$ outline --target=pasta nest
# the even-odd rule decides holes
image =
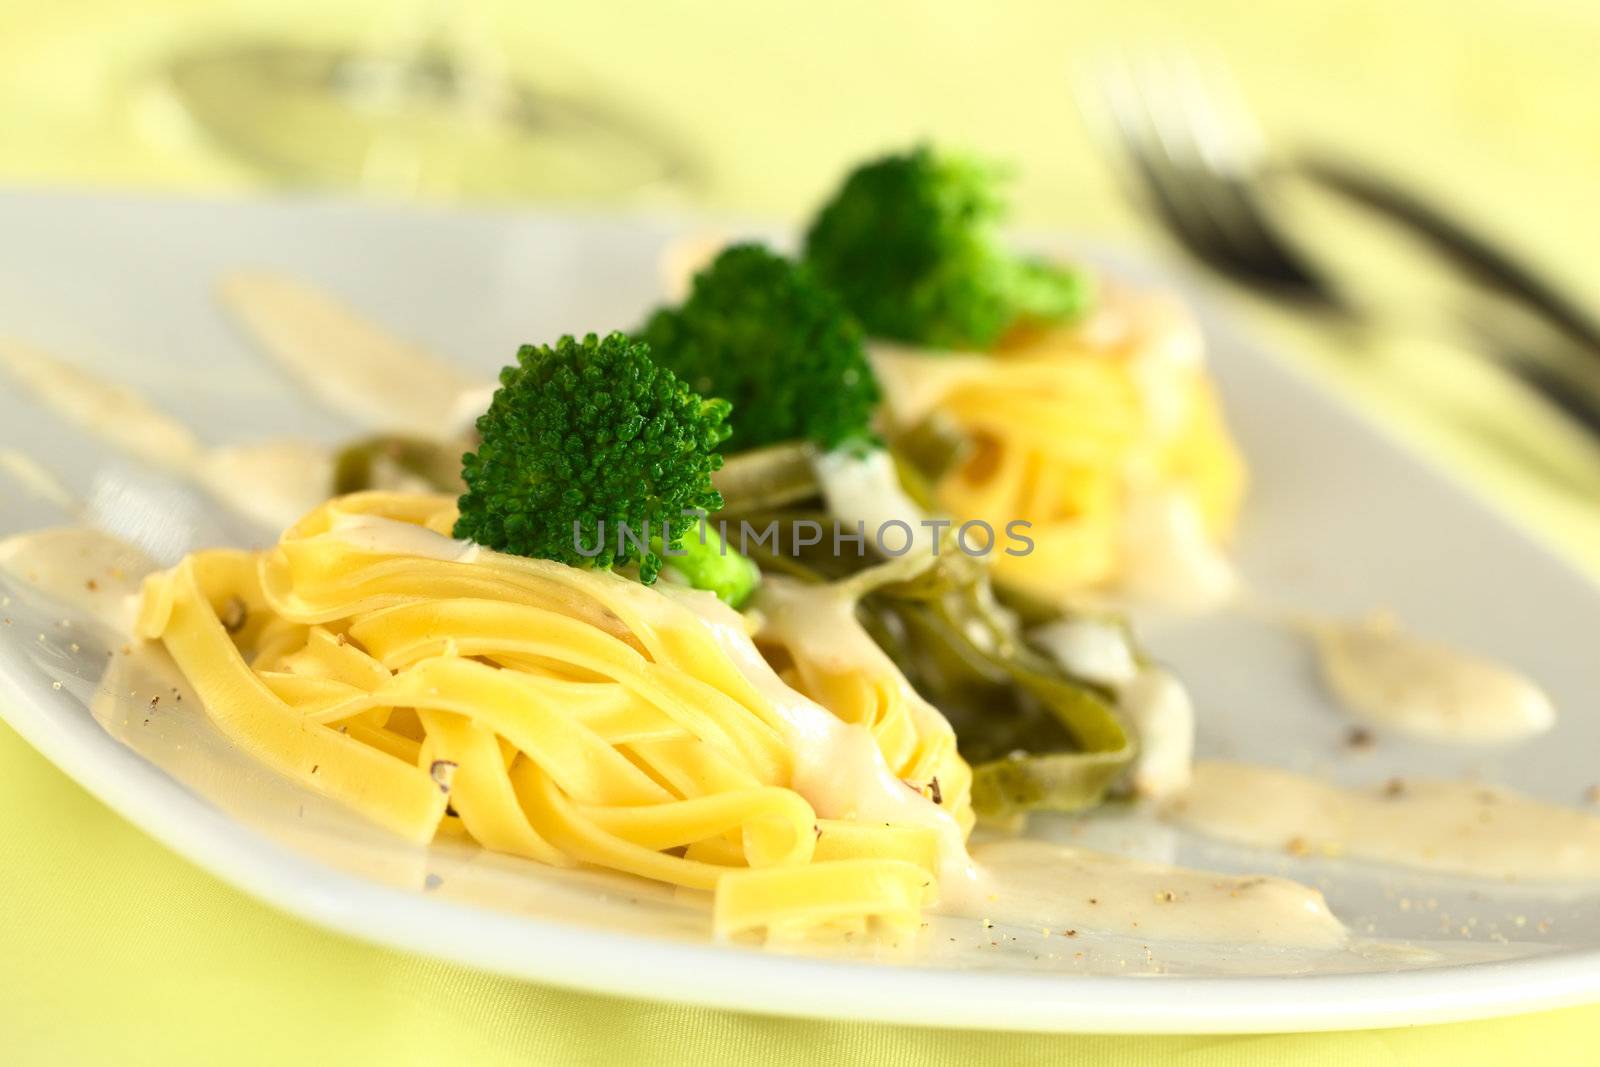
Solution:
[[[864,673],[842,672],[814,695],[845,705],[849,722],[790,689],[758,654],[743,619],[705,593],[645,587],[612,573],[496,553],[449,539],[456,513],[450,497],[374,492],[335,498],[307,515],[267,551],[205,550],[146,580],[137,622],[139,636],[162,642],[220,730],[248,753],[309,788],[344,802],[386,828],[419,843],[452,829],[491,849],[556,867],[600,867],[710,895],[718,935],[809,936],[822,930],[915,929],[971,823],[967,772],[944,720],[908,710],[909,688],[887,660],[863,657]],[[870,781],[856,789],[820,788],[827,762],[851,748],[870,751]],[[937,774],[947,786],[937,805],[919,792]],[[884,819],[891,781],[903,820]]]
[[[981,519],[1003,536],[1008,522],[1026,520],[1034,547],[1026,555],[993,554],[997,579],[1046,598],[1115,584],[1125,575],[1127,519],[1138,494],[1169,494],[1195,511],[1207,537],[1220,545],[1232,532],[1245,487],[1245,468],[1203,363],[1200,332],[1186,309],[1170,298],[1106,285],[1100,307],[1083,323],[1017,333],[990,354],[937,354],[882,346],[873,354],[893,432],[905,432],[931,416],[949,421],[964,441],[964,454],[933,486],[936,506],[962,520]]]

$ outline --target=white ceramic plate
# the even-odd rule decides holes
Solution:
[[[10,584],[12,625],[0,633],[0,714],[51,760],[144,831],[251,895],[340,932],[541,981],[605,992],[777,1013],[954,1026],[1074,1031],[1277,1031],[1407,1024],[1530,1010],[1600,997],[1600,896],[1527,890],[1220,847],[1144,821],[1090,820],[1087,837],[1112,847],[1213,869],[1283,873],[1322,887],[1335,911],[1364,938],[1421,945],[1419,951],[1313,958],[1192,946],[1149,958],[1138,944],[1098,940],[1086,954],[1040,953],[1019,935],[985,956],[938,951],[950,939],[989,938],[970,924],[938,919],[927,954],[907,959],[805,958],[710,943],[703,914],[620,878],[577,878],[465,849],[414,849],[232,753],[190,702],[148,709],[146,696],[173,684],[131,658],[122,678],[101,680],[112,636]],[[524,341],[633,324],[660,293],[659,253],[680,225],[626,219],[404,211],[339,203],[218,203],[9,194],[0,200],[0,330],[138,388],[215,444],[297,434],[335,442],[356,429],[316,407],[236,334],[211,296],[219,272],[247,265],[280,268],[339,294],[373,318],[488,377]],[[1201,712],[1200,752],[1321,771],[1353,784],[1397,774],[1480,775],[1569,806],[1600,776],[1598,591],[1448,482],[1239,336],[1208,322],[1216,370],[1255,476],[1238,553],[1249,583],[1277,603],[1341,615],[1387,605],[1420,631],[1511,661],[1543,682],[1564,714],[1554,733],[1514,748],[1456,750],[1387,738],[1360,756],[1342,745],[1347,723],[1313,684],[1307,652],[1285,631],[1243,614],[1146,625],[1148,643],[1189,680]],[[270,536],[37,409],[8,382],[0,386],[0,445],[33,453],[114,525],[118,509],[156,502],[166,520],[157,539],[170,555],[219,537],[260,543]],[[0,534],[62,521],[61,513],[0,478]],[[1036,819],[1034,833],[1071,833],[1069,820]]]

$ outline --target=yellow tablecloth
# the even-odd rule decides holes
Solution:
[[[1524,4],[1433,1],[1278,5],[1228,0],[1182,5],[1146,0],[1114,4],[917,1],[538,5],[482,0],[463,16],[522,70],[560,73],[677,131],[707,164],[702,205],[736,213],[798,217],[852,158],[924,134],[1017,162],[1018,222],[1122,239],[1145,233],[1079,123],[1070,94],[1072,65],[1115,45],[1204,41],[1229,62],[1278,141],[1336,145],[1497,224],[1580,291],[1600,292],[1600,217],[1591,208],[1600,165],[1592,102],[1600,97],[1600,10],[1577,0]],[[559,992],[358,944],[282,917],[202,874],[129,828],[0,727],[0,1063],[443,1063],[986,1062],[1248,1064],[1586,1062],[1600,1037],[1600,1006],[1499,1021],[1381,1032],[1250,1038],[1091,1038],[989,1035],[767,1019]],[[149,87],[149,73],[178,44],[254,33],[339,42],[395,32],[397,14],[380,0],[62,1],[0,6],[0,183],[251,193],[266,184],[187,128]],[[1249,309],[1293,354],[1598,575],[1600,564],[1600,459],[1591,445],[1544,422],[1530,402],[1441,343],[1413,332],[1337,341],[1257,306]],[[421,0],[398,19],[424,18]]]

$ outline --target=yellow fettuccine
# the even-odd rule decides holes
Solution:
[[[982,519],[1001,532],[1014,519],[1028,520],[1035,547],[1026,555],[994,554],[998,579],[1044,597],[1115,583],[1124,574],[1123,523],[1131,493],[1174,492],[1197,508],[1209,536],[1220,543],[1230,535],[1244,491],[1245,469],[1203,364],[1199,330],[1185,309],[1171,298],[1107,286],[1098,310],[1080,324],[1018,334],[990,354],[931,353],[883,348],[873,354],[894,428],[905,431],[935,412],[951,421],[971,445],[969,454],[934,486],[937,506],[960,519]]]
[[[820,817],[792,786],[796,739],[763,683],[734,660],[707,620],[681,600],[614,575],[482,550],[449,539],[454,501],[430,495],[363,493],[335,499],[304,517],[268,552],[202,551],[146,581],[137,625],[140,636],[163,642],[221,730],[253,756],[414,841],[429,842],[448,822],[488,848],[556,866],[593,865],[713,894],[713,918],[719,934],[805,935],[823,928],[860,930],[873,921],[913,929],[937,882],[939,842],[930,828]],[[892,702],[893,679],[833,680],[815,694],[873,732],[891,770],[916,788],[938,773],[948,792],[941,805],[965,829],[971,825],[967,770],[942,719],[912,720]]]

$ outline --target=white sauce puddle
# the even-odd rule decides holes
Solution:
[[[200,443],[187,426],[156,409],[137,393],[27,346],[0,339],[0,364],[13,374],[48,408],[129,455],[193,480],[228,507],[269,527],[284,528],[328,498],[332,485],[333,457],[329,448],[306,441],[284,440],[209,448]],[[13,473],[23,474],[14,461],[6,464]]]
[[[1139,741],[1139,748],[1129,772],[1130,783],[1139,796],[1161,798],[1182,791],[1190,782],[1196,726],[1194,709],[1186,688],[1175,675],[1160,666],[1147,666],[1127,683],[1116,688],[1117,706],[1131,723]]]
[[[1139,795],[1154,798],[1166,797],[1186,787],[1189,781],[1196,726],[1193,705],[1182,682],[1170,672],[1156,665],[1140,666],[1122,628],[1112,621],[1077,615],[1031,630],[1029,639],[1053,657],[1068,673],[1112,688],[1118,706],[1133,727],[1140,745],[1129,773],[1130,784]]]
[[[1377,615],[1353,622],[1317,622],[1306,625],[1318,651],[1322,675],[1329,689],[1355,714],[1375,724],[1429,740],[1463,743],[1493,743],[1519,740],[1545,732],[1553,726],[1557,715],[1547,695],[1532,681],[1505,666],[1408,633],[1388,616]]]
[[[38,349],[9,340],[0,340],[0,364],[56,414],[91,432],[121,450],[154,465],[185,471],[197,460],[201,447],[187,426],[154,408],[136,392],[66,363]]]
[[[27,532],[0,540],[0,572],[36,589],[73,611],[89,617],[124,635],[131,632],[142,579],[157,568],[155,563],[144,553],[108,533],[84,528],[58,528]]]
[[[450,437],[459,427],[460,396],[477,384],[422,347],[397,339],[325,292],[285,276],[262,271],[240,272],[227,275],[219,285],[219,297],[264,351],[301,387],[332,409],[375,428],[438,437]]]
[[[2,448],[0,452],[0,469],[19,483],[28,492],[36,498],[46,501],[71,514],[80,510],[80,503],[72,492],[50,471],[28,454],[12,448]]]
[[[1025,927],[1046,927],[1058,932],[1072,930],[1165,941],[1336,948],[1348,941],[1348,931],[1329,909],[1321,892],[1279,877],[1222,874],[1141,861],[1110,854],[1028,840],[1002,840],[977,845],[972,853],[991,892],[939,906],[942,913]]]
[[[329,448],[309,441],[281,440],[251,444],[224,446],[204,451],[191,474],[211,494],[226,505],[273,529],[284,529],[328,499],[332,492],[334,457]]]
[[[1501,787],[1460,781],[1398,779],[1368,788],[1346,788],[1275,768],[1216,761],[1198,761],[1190,787],[1166,807],[1166,817],[1195,831],[1237,844],[1304,855],[1338,856],[1461,876],[1529,882],[1600,881],[1600,817],[1531,799]]]

